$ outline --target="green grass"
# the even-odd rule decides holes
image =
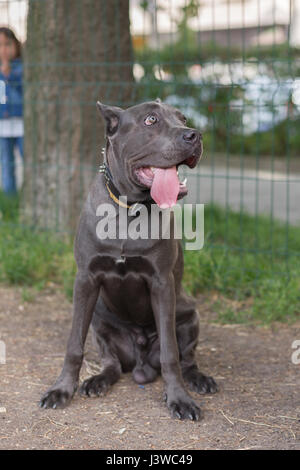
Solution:
[[[190,293],[196,295],[209,289],[217,291],[221,300],[215,306],[219,314],[219,320],[226,322],[250,322],[269,323],[273,321],[293,321],[300,317],[300,227],[287,226],[279,222],[263,216],[253,217],[249,215],[236,213],[215,207],[205,207],[205,229],[206,239],[203,250],[199,252],[185,251],[185,284]]]
[[[215,207],[205,206],[205,245],[201,251],[185,251],[185,265],[184,284],[188,291],[194,295],[209,293],[208,298],[216,298],[211,308],[217,312],[219,321],[229,323],[235,322],[269,324],[275,321],[294,321],[300,318],[300,227],[289,227],[265,217],[253,217],[246,214],[240,214]],[[20,225],[18,213],[18,200],[9,198],[0,193],[0,282],[21,287],[23,301],[32,301],[35,293],[51,283],[58,285],[71,300],[76,267],[73,255],[72,241],[68,237],[49,232],[38,231]]]
[[[75,271],[75,264],[73,260],[71,241],[65,238],[59,238],[53,234],[34,230],[24,227],[2,224],[0,228],[0,281],[14,285],[27,286],[32,286],[39,290],[48,284],[48,282],[54,282],[62,285],[70,299],[72,295],[72,287]]]
[[[38,231],[31,227],[22,226],[19,220],[18,205],[18,198],[7,197],[0,192],[0,282],[4,282],[9,284],[23,287],[22,294],[23,299],[27,300],[32,297],[33,293],[28,288],[32,287],[35,290],[39,290],[46,286],[49,282],[54,282],[62,286],[70,299],[72,296],[72,289],[75,272],[75,263],[73,256],[72,242],[68,236],[59,236],[48,231]]]

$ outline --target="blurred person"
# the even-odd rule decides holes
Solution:
[[[16,193],[15,158],[14,149],[18,148],[21,156],[23,159],[23,136],[24,132],[23,119],[23,88],[22,84],[23,68],[21,58],[21,44],[12,30],[6,27],[0,27],[0,150],[2,182],[2,188],[5,193],[13,195]]]

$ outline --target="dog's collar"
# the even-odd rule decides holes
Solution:
[[[119,199],[121,195],[117,188],[115,186],[113,182],[113,178],[110,170],[107,164],[105,162],[99,166],[99,172],[102,173],[105,179],[105,185],[107,189],[109,195],[112,200],[121,207],[129,210],[131,215],[135,215],[139,210],[139,206],[143,205],[147,207],[147,209],[152,207],[151,206],[154,202],[152,199],[150,200],[138,202],[131,202],[125,203]]]

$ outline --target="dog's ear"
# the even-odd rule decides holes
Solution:
[[[124,111],[120,108],[115,106],[109,106],[105,105],[98,101],[97,102],[97,106],[101,114],[105,120],[106,122],[106,132],[108,136],[112,136],[117,130],[119,126],[120,119],[121,113]]]
[[[161,99],[157,97],[155,101],[155,102],[160,103],[162,103],[162,100]]]

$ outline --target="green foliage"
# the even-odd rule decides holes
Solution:
[[[264,63],[272,76],[286,76],[288,63],[292,75],[297,76],[299,73],[299,66],[298,61],[294,60],[300,58],[300,48],[289,47],[288,43],[276,44],[269,46],[253,46],[243,50],[242,48],[232,44],[228,44],[220,45],[213,41],[209,41],[204,44],[197,41],[195,33],[187,28],[181,32],[182,36],[175,42],[167,45],[158,51],[147,47],[144,50],[135,50],[135,60],[143,65],[147,62],[152,65],[160,63],[163,68],[170,67],[172,63],[182,63],[187,65],[191,65],[197,63],[203,65],[216,62],[227,63],[233,63],[236,61],[247,61],[255,64]],[[183,35],[185,39],[184,43],[182,40]]]
[[[19,200],[19,196],[10,196],[4,195],[6,194],[1,191],[0,192],[0,224],[3,222],[16,222],[18,218]]]
[[[299,61],[300,49],[291,47],[287,43],[263,47],[259,45],[244,49],[231,44],[222,46],[212,42],[201,44],[196,32],[190,30],[187,25],[187,16],[184,11],[178,26],[176,40],[158,50],[147,47],[142,50],[135,50],[135,60],[143,66],[145,74],[137,86],[139,100],[155,98],[159,96],[164,100],[171,96],[177,96],[180,100],[177,107],[184,107],[192,98],[193,102],[190,106],[196,114],[203,116],[207,122],[202,129],[209,147],[218,152],[228,151],[235,154],[256,155],[298,156],[300,147],[299,114],[296,109],[294,115],[278,124],[276,120],[278,113],[277,107],[287,107],[287,102],[277,103],[274,98],[281,85],[300,74]],[[242,81],[230,71],[226,83],[222,74],[238,64],[244,70],[249,68],[259,76],[267,77],[274,83],[274,92],[263,104],[247,99],[247,86],[251,81],[246,75]],[[246,130],[243,123],[243,117],[251,109],[256,109],[260,105],[262,110],[268,110],[275,119],[273,124],[269,122],[269,130],[255,132]],[[196,64],[205,72],[199,81],[190,78],[190,67]],[[189,124],[195,127],[199,126],[192,115]],[[192,4],[190,14],[195,15],[195,10]],[[160,70],[161,78],[157,74]],[[257,120],[257,115],[252,118]]]
[[[249,135],[244,135],[236,133],[231,127],[226,139],[224,133],[226,121],[214,130],[211,130],[205,133],[204,138],[206,148],[214,151],[223,153],[226,151],[231,154],[257,155],[272,155],[284,158],[287,154],[293,157],[299,156],[300,150],[300,135],[299,131],[300,125],[300,117],[292,119],[287,119],[276,125],[270,130],[263,132],[255,132]]]

